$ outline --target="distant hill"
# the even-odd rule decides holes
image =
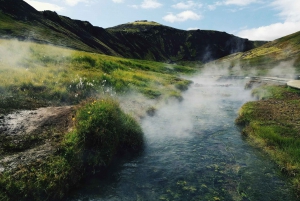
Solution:
[[[293,34],[286,36],[265,44],[259,47],[242,53],[238,53],[227,56],[220,59],[215,62],[220,63],[226,63],[231,66],[238,65],[243,68],[252,67],[256,67],[262,69],[268,69],[280,64],[280,63],[285,61],[289,61],[291,66],[296,68],[299,74],[300,72],[300,31]]]
[[[228,34],[224,32],[203,30],[185,31],[161,25],[155,22],[149,22],[145,20],[138,21],[117,26],[106,29],[94,26],[86,21],[74,20],[51,11],[47,11],[39,12],[22,0],[0,0],[0,38],[17,38],[21,40],[27,40],[68,47],[75,49],[122,57],[160,61],[172,63],[178,63],[188,61],[195,61],[204,63],[210,61],[238,52],[243,52],[252,49],[265,43],[266,42],[251,41]]]

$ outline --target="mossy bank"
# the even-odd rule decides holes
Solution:
[[[38,160],[30,164],[19,165],[15,170],[0,173],[0,200],[58,200],[63,198],[67,192],[78,185],[80,180],[86,176],[109,166],[112,160],[120,155],[139,152],[143,147],[143,134],[141,129],[137,122],[130,116],[122,112],[117,102],[110,98],[86,101],[79,106],[74,116],[70,116],[74,124],[73,130],[62,136],[62,140],[56,147],[56,152],[43,160]]]
[[[236,123],[244,127],[242,133],[251,144],[262,149],[264,151],[278,164],[280,170],[289,177],[295,188],[298,194],[300,194],[300,142],[299,138],[300,134],[300,126],[299,122],[300,118],[300,90],[293,89],[286,86],[269,86],[265,85],[253,90],[253,95],[261,100],[258,101],[249,102],[242,106],[239,112],[239,117],[236,119]]]

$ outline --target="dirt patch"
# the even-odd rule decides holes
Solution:
[[[4,171],[15,169],[20,165],[25,165],[37,160],[41,160],[55,152],[63,134],[72,129],[72,116],[74,113],[74,107],[70,106],[64,107],[54,107],[40,108],[36,110],[25,110],[14,112],[5,116],[0,116],[0,173]]]

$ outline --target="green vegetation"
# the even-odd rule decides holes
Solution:
[[[147,98],[164,101],[174,97],[178,100],[182,100],[181,92],[192,82],[178,77],[182,74],[191,74],[196,70],[188,67],[155,62],[121,58],[66,49],[53,46],[13,40],[0,40],[1,49],[0,62],[0,113],[6,113],[20,109],[33,109],[45,106],[80,105],[73,117],[73,130],[67,134],[63,133],[56,138],[55,142],[51,142],[57,151],[45,158],[33,161],[27,164],[23,164],[14,169],[8,170],[0,174],[0,200],[37,200],[60,199],[71,189],[77,186],[79,181],[87,174],[108,166],[115,157],[125,152],[133,153],[143,148],[143,137],[141,129],[134,119],[121,111],[118,104],[113,99],[102,97],[113,97],[133,92],[139,92]],[[11,144],[9,140],[1,142],[5,147],[1,147],[1,157],[29,149],[36,143],[42,143],[44,139],[41,139],[35,135],[29,135],[20,140],[25,144]],[[155,110],[153,106],[147,113],[154,114]]]
[[[288,95],[288,97],[294,96],[300,92],[298,91],[300,90],[289,87],[282,87],[271,85],[263,85],[265,86],[261,86],[252,90],[252,95],[256,97],[257,99],[262,100],[273,98],[273,99],[282,100],[286,99]]]
[[[222,58],[217,61],[218,64],[222,64],[229,67],[238,66],[242,68],[240,69],[247,70],[254,69],[260,72],[261,71],[274,68],[275,65],[280,65],[280,62],[285,62],[290,61],[291,63],[287,65],[295,67],[298,74],[300,71],[300,62],[299,58],[300,54],[300,32],[296,32],[296,33],[289,35],[273,41],[265,44],[256,48],[242,53],[238,53],[227,56]]]
[[[15,0],[16,4],[11,4],[11,0],[0,0],[1,11],[0,16],[0,35],[4,38],[17,38],[21,40],[28,40],[46,44],[51,44],[89,52],[100,53],[107,55],[122,57],[175,63],[195,66],[202,62],[203,63],[229,55],[233,51],[246,51],[258,46],[260,43],[239,38],[223,32],[201,30],[193,31],[185,31],[162,25],[156,22],[143,20],[130,23],[123,24],[106,29],[94,26],[86,21],[74,20],[68,17],[58,15],[56,12],[48,11],[39,12],[30,6],[23,0]],[[206,50],[208,46],[211,54],[208,58]],[[235,41],[234,44],[228,43],[228,41]]]
[[[103,55],[70,50],[57,47],[24,42],[4,40],[0,40],[1,47],[6,50],[0,56],[1,61],[0,66],[0,73],[7,76],[1,76],[0,81],[0,111],[6,112],[12,109],[30,109],[42,106],[54,106],[76,104],[90,97],[96,97],[107,95],[123,94],[129,91],[135,91],[143,93],[146,96],[155,99],[159,98],[163,99],[171,94],[177,93],[186,88],[190,82],[178,77],[180,73],[190,74],[196,71],[193,68],[148,61],[125,59]]]
[[[300,91],[283,86],[263,86],[253,91],[253,94],[263,100],[252,102],[248,102],[240,109],[239,116],[236,120],[236,123],[245,126],[242,133],[247,137],[248,141],[254,145],[259,147],[270,155],[273,160],[277,163],[281,170],[283,172],[289,175],[297,191],[300,192],[300,144],[299,136],[300,132],[300,126],[299,122],[300,118]]]
[[[154,25],[158,26],[161,26],[161,24],[157,23],[158,22],[143,20],[139,20],[141,21],[136,21],[129,24],[138,25],[149,25],[156,26]]]
[[[143,20],[139,20],[139,21],[130,22],[125,24],[123,24],[106,29],[109,31],[116,32],[129,32],[133,33],[138,32],[149,29],[150,28],[157,26],[164,26],[156,22],[152,21]]]
[[[123,153],[141,150],[143,143],[143,135],[140,126],[136,123],[134,119],[121,111],[118,104],[109,98],[98,100],[92,100],[81,104],[76,113],[73,119],[75,127],[72,131],[64,135],[60,145],[57,149],[58,150],[54,155],[49,157],[42,161],[37,161],[31,164],[19,166],[17,171],[0,174],[0,200],[45,200],[60,199],[72,188],[77,185],[82,177],[102,167],[107,167],[116,156]]]

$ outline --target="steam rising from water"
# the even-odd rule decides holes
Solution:
[[[142,120],[142,125],[145,135],[146,142],[144,151],[138,157],[120,164],[118,170],[110,172],[107,179],[92,179],[79,194],[75,195],[72,200],[81,200],[85,199],[102,201],[113,200],[168,200],[294,200],[289,187],[284,181],[276,176],[274,166],[268,159],[261,156],[243,141],[240,132],[234,124],[238,109],[243,103],[253,99],[248,91],[244,90],[245,79],[233,80],[221,78],[217,76],[198,76],[193,78],[194,84],[183,94],[184,100],[180,102],[176,101],[169,101],[152,117],[147,117]]]
[[[170,102],[159,110],[154,118],[149,118],[145,121],[143,121],[143,127],[147,134],[151,136],[151,140],[157,139],[162,141],[166,138],[185,138],[190,136],[194,128],[194,120],[199,114],[195,113],[195,111],[202,111],[202,117],[204,113],[207,119],[197,119],[204,124],[218,124],[221,122],[215,122],[216,116],[226,116],[222,102],[225,100],[237,100],[243,102],[245,102],[252,99],[249,91],[245,91],[243,86],[246,80],[229,80],[231,79],[218,80],[221,78],[217,76],[199,76],[191,79],[194,83],[184,95],[184,101],[179,103],[175,102]]]

